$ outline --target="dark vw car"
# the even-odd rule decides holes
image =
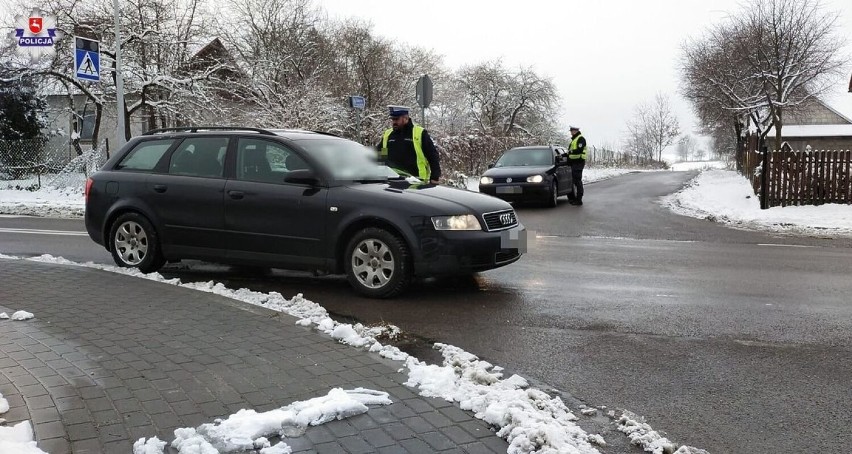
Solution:
[[[195,259],[241,265],[320,271],[347,275],[352,286],[365,296],[383,298],[400,294],[412,278],[483,271],[514,263],[525,252],[526,232],[509,203],[473,192],[407,180],[374,161],[375,154],[358,143],[326,134],[303,131],[265,130],[246,128],[179,128],[153,131],[131,140],[87,181],[85,223],[90,237],[110,251],[117,265],[153,273],[170,260]]]
[[[556,146],[528,146],[513,148],[504,152],[495,164],[484,173],[479,182],[479,191],[512,202],[543,202],[552,207],[556,207],[558,196],[573,194],[571,170],[567,163],[567,153],[564,148]]]

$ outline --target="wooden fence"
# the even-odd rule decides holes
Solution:
[[[852,185],[849,178],[852,173],[852,150],[782,150],[768,153],[766,200],[761,205],[765,208],[777,206],[804,205],[819,205],[828,203],[847,204],[852,203]],[[764,197],[763,186],[763,168],[764,156],[758,149],[756,137],[749,137],[745,139],[742,169],[743,173],[750,181],[757,197]]]

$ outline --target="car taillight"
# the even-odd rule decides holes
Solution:
[[[93,184],[93,179],[91,178],[87,178],[84,192],[85,200],[86,204],[88,201],[89,196],[91,187]]]

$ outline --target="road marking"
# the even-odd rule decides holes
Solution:
[[[0,228],[0,232],[13,233],[37,234],[42,235],[55,235],[78,236],[86,236],[89,234],[85,232],[73,231],[51,230],[37,229],[15,228]]]
[[[783,247],[804,248],[814,248],[817,246],[807,245],[799,245],[783,244],[761,243],[756,244],[759,246],[778,247]]]

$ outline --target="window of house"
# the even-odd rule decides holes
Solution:
[[[93,137],[96,113],[84,109],[76,113],[75,120],[75,130],[79,135],[81,141],[91,141]]]

